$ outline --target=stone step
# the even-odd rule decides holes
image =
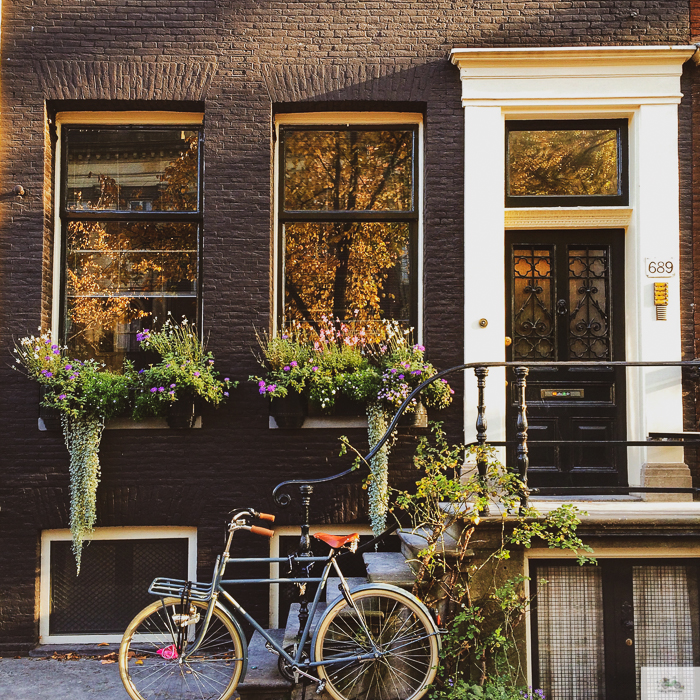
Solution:
[[[326,592],[326,603],[329,604],[342,595],[339,589],[340,583],[340,577],[329,577],[327,581]],[[346,577],[346,581],[351,591],[360,586],[368,583],[367,578],[357,577]]]
[[[419,553],[426,548],[428,543],[429,531],[423,528],[419,528],[411,530],[399,530],[399,536],[401,543],[401,553],[412,567],[412,562],[417,563]],[[438,544],[437,550],[437,554],[445,556],[448,560],[457,558],[459,553],[457,540],[446,532]],[[466,556],[474,555],[472,551],[467,549]]]
[[[293,603],[290,608],[285,630],[283,646],[285,648],[294,644],[299,640],[299,621],[300,603]],[[311,629],[308,642],[310,641],[316,626],[326,609],[327,603],[320,602],[316,610]]]
[[[440,503],[439,506],[442,512],[451,520],[446,532],[453,540],[458,541],[467,526],[471,524],[475,511],[474,505],[470,503],[457,505],[452,503]]]
[[[367,569],[368,579],[371,583],[385,583],[411,590],[415,581],[415,574],[407,562],[405,556],[400,552],[364,552],[363,559]]]
[[[253,635],[248,648],[248,667],[245,679],[238,685],[237,690],[241,700],[290,700],[292,694],[293,684],[282,677],[278,669],[278,656],[269,652],[265,647],[265,640],[257,630]],[[271,629],[266,632],[278,642],[282,642],[284,635],[284,629]]]

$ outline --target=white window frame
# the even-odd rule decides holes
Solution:
[[[421,114],[412,112],[340,112],[285,113],[277,115],[275,119],[275,135],[273,177],[273,283],[272,308],[273,332],[277,330],[279,314],[277,285],[280,278],[281,255],[279,221],[279,162],[280,126],[294,125],[305,126],[397,125],[414,124],[418,126],[418,138],[416,158],[416,171],[419,179],[417,209],[418,220],[417,243],[417,265],[415,282],[417,286],[417,315],[415,332],[416,342],[423,343],[423,245],[424,151],[424,139],[423,118]]]
[[[58,644],[93,644],[102,642],[113,643],[121,643],[121,634],[51,635],[49,629],[50,597],[51,592],[50,565],[51,543],[57,541],[71,541],[70,529],[43,530],[41,537],[40,588],[39,615],[39,643],[47,645]],[[197,529],[193,527],[106,527],[97,529],[85,540],[151,540],[181,538],[188,540],[188,580],[196,580],[197,572]]]

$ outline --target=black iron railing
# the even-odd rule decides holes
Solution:
[[[428,385],[451,374],[472,369],[477,379],[477,398],[476,439],[466,446],[515,446],[514,470],[519,476],[524,486],[521,502],[527,504],[528,494],[549,495],[611,495],[635,493],[695,493],[700,491],[697,487],[594,486],[565,487],[540,487],[528,490],[527,483],[529,461],[528,444],[541,446],[552,445],[593,445],[600,444],[620,447],[649,446],[700,446],[700,433],[649,433],[647,440],[535,440],[528,442],[528,425],[526,391],[528,376],[531,368],[592,368],[635,367],[644,368],[677,367],[690,369],[695,380],[700,379],[700,360],[694,361],[656,362],[613,361],[609,362],[483,362],[462,364],[442,371],[425,381],[413,390],[398,409],[384,435],[362,461],[367,465],[390,437],[407,407]],[[485,396],[487,376],[491,368],[511,368],[515,376],[516,419],[514,440],[489,441],[487,437],[487,426]],[[313,485],[330,482],[346,477],[354,471],[354,467],[324,478],[286,480],[276,486],[272,495],[279,506],[289,505],[291,498],[289,487],[299,485],[305,513],[306,533],[308,538],[309,508]],[[483,451],[477,450],[477,471],[482,478],[486,476],[486,463]]]

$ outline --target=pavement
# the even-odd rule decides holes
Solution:
[[[98,658],[69,653],[67,654],[55,654],[51,657],[0,658],[0,699],[8,700],[130,700],[119,678],[118,664],[109,656]]]

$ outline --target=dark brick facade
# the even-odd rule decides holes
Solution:
[[[272,122],[275,111],[334,110],[411,110],[425,115],[424,220],[425,342],[431,362],[442,368],[461,363],[463,330],[463,122],[458,71],[447,60],[452,46],[522,46],[594,44],[686,44],[690,38],[688,2],[593,1],[487,2],[408,1],[346,2],[256,2],[249,0],[138,2],[43,0],[30,6],[11,0],[2,6],[2,144],[0,154],[0,354],[8,360],[0,363],[0,476],[0,650],[26,648],[38,640],[38,546],[41,529],[67,526],[67,456],[60,433],[37,431],[39,390],[9,368],[12,340],[50,322],[53,247],[51,115],[63,109],[202,109],[205,115],[205,204],[203,262],[203,321],[219,365],[229,376],[243,380],[257,369],[252,355],[255,328],[269,328],[271,301],[271,192]],[[237,504],[271,508],[270,491],[281,478],[328,475],[348,465],[337,457],[339,435],[344,432],[359,446],[367,440],[361,430],[269,431],[267,409],[251,384],[243,382],[225,408],[205,412],[202,431],[106,431],[101,451],[103,473],[99,499],[99,525],[197,525],[201,577],[221,546],[225,514]],[[346,484],[317,489],[314,522],[365,521],[362,491],[352,478]],[[689,261],[700,240],[690,236],[698,189],[690,209],[691,108],[687,99],[681,110],[684,285],[692,289]],[[397,479],[410,477],[409,457],[417,434],[407,434],[395,451],[393,474]],[[445,415],[452,437],[461,439],[460,390],[456,409]],[[684,315],[684,350],[691,354],[694,318]],[[243,537],[240,551],[261,552],[261,541]],[[266,601],[251,599],[251,608],[264,619]],[[8,193],[19,183],[28,192],[22,199]],[[692,68],[683,83],[697,89]],[[293,506],[281,518],[294,523]]]

